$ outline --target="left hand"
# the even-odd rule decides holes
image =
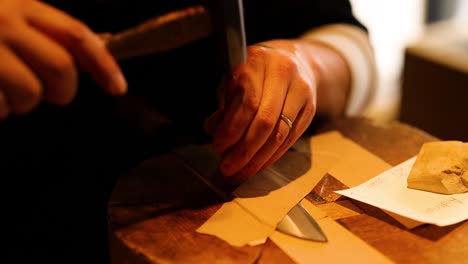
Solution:
[[[272,40],[256,45],[249,46],[247,50],[247,60],[233,71],[233,77],[225,92],[224,100],[217,112],[207,119],[206,127],[212,127],[214,136],[213,143],[214,149],[223,156],[219,167],[227,182],[239,183],[269,166],[285,153],[295,142],[309,126],[316,112],[316,99],[317,81],[316,74],[301,52],[300,46],[293,40]],[[291,129],[281,115],[289,118],[292,123]]]

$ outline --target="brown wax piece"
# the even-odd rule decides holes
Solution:
[[[468,192],[468,143],[464,143],[460,141],[440,141],[438,142],[430,142],[423,145],[409,174],[407,181],[409,188],[427,191],[444,194],[452,194]]]

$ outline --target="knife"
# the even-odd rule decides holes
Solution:
[[[218,165],[220,160],[220,156],[212,150],[210,146],[206,145],[189,145],[175,150],[175,153],[192,173],[206,184],[219,198],[226,202],[232,200],[232,198],[238,197],[235,191],[236,186],[231,185],[224,182],[218,169]],[[276,227],[276,230],[288,235],[303,239],[321,242],[328,242],[327,238],[317,223],[313,218],[300,204],[296,204],[281,221]],[[268,178],[272,180],[267,182],[272,186],[268,186],[267,189],[276,189],[282,187],[290,181],[287,177],[281,174],[270,167],[263,172],[269,174]],[[246,208],[243,208],[251,215],[261,222],[263,221]]]
[[[242,0],[215,0],[213,4],[213,18],[215,29],[219,37],[222,47],[225,47],[222,57],[227,61],[225,64],[229,71],[231,71],[246,59],[246,39],[244,21]],[[327,238],[317,223],[309,213],[298,203],[294,206],[277,226],[278,231],[297,237],[314,241],[327,242]],[[219,186],[226,186],[219,182],[220,176],[211,177],[211,181],[205,181],[217,193],[225,196],[225,193],[214,185],[212,181],[217,181]],[[281,181],[283,176],[277,173],[276,178],[276,182]],[[227,95],[232,94],[234,91],[227,91]]]

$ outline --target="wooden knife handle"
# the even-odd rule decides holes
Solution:
[[[203,6],[193,6],[181,10],[177,10],[148,20],[136,26],[114,34],[106,33],[100,33],[99,35],[105,42],[105,44],[111,53],[116,59],[120,60],[168,51],[175,49],[204,38],[210,35],[212,31],[211,17]]]

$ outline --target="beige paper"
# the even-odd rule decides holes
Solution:
[[[272,226],[276,226],[293,206],[299,202],[320,180],[324,176],[328,170],[338,162],[338,158],[334,156],[323,155],[318,152],[318,153],[313,154],[314,165],[304,174],[295,180],[285,184],[282,188],[272,191],[266,195],[248,198],[236,198],[235,201],[243,208],[251,212],[255,212],[255,215],[263,222]],[[248,189],[250,193],[257,188],[260,194],[263,179],[259,177],[257,178],[253,178],[253,181],[247,182],[238,188],[234,193],[244,193],[243,189]]]
[[[200,227],[197,231],[201,233],[210,234],[220,237],[231,244],[231,245],[240,247],[247,244],[251,246],[264,243],[270,234],[274,231],[275,227],[264,224],[248,212],[244,210],[236,203],[232,202],[229,202],[224,204],[222,208],[217,211],[205,224]],[[232,226],[227,225],[232,223]]]
[[[355,186],[391,167],[388,164],[350,140],[344,137],[337,131],[330,132],[311,137],[309,150],[303,150],[311,153],[312,165],[305,173],[296,179],[273,191],[265,193],[264,189],[265,181],[272,180],[264,177],[272,177],[264,172],[251,178],[237,189],[234,193],[259,193],[259,195],[254,195],[238,197],[225,204],[196,231],[202,233],[216,236],[235,246],[240,246],[256,244],[260,241],[265,241],[267,237],[273,233],[277,225],[292,207],[302,200],[322,178],[328,172],[336,178],[349,186]]]
[[[331,167],[338,163],[338,156],[330,153],[322,154],[319,148],[315,148],[312,154],[313,165],[304,174],[288,184],[267,194],[259,196],[246,198],[236,198],[232,201],[226,203],[209,219],[196,231],[216,236],[235,246],[241,246],[248,245],[262,238],[266,239],[273,232],[277,225],[284,217],[290,209],[300,201],[303,197],[309,193]],[[260,174],[251,178],[237,189],[234,193],[243,193],[247,190],[251,193],[258,189],[261,194],[264,181],[269,179],[262,179],[268,174]],[[328,133],[311,138],[311,144],[316,145],[324,145],[322,141],[327,142],[334,141],[342,137],[339,133]],[[242,216],[242,220],[236,216]],[[227,215],[233,217],[224,217]],[[253,224],[256,220],[258,223]]]
[[[320,213],[318,208],[306,200],[303,200],[301,203],[306,210],[308,210],[317,221],[328,238],[329,241],[326,243],[310,241],[289,236],[279,232],[274,232],[270,238],[275,244],[287,254],[297,263],[393,263],[392,261],[357,237],[329,217],[323,217],[323,213]]]
[[[332,144],[325,146],[329,152],[338,153],[344,156],[339,164],[333,167],[328,173],[347,186],[352,187],[356,186],[366,181],[391,167],[391,166],[375,155],[348,139],[343,137],[337,144]]]

